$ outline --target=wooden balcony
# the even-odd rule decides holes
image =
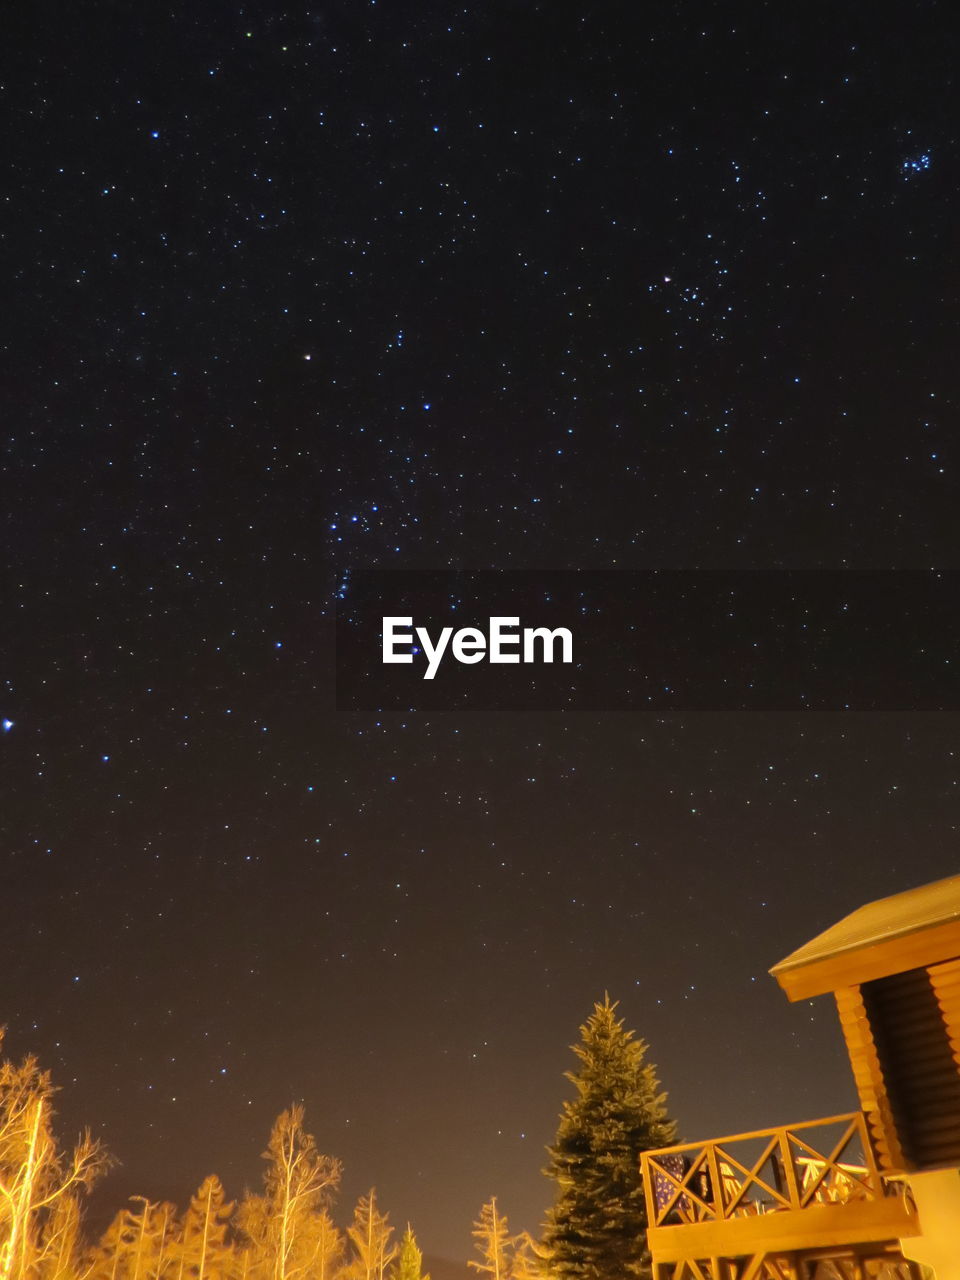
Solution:
[[[723,1274],[745,1280],[766,1275],[800,1274],[803,1258],[897,1257],[897,1241],[919,1233],[916,1215],[897,1183],[880,1175],[863,1114],[856,1113],[643,1153],[641,1157],[649,1223],[648,1240],[658,1280]]]

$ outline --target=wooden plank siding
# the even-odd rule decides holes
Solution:
[[[835,996],[842,1028],[857,1090],[880,1168],[886,1173],[898,1173],[908,1171],[907,1161],[899,1140],[890,1100],[874,1038],[859,986],[836,990]]]
[[[954,958],[944,963],[931,966],[929,970],[930,980],[940,1007],[954,1061],[960,1072],[960,958]]]
[[[941,1006],[929,969],[918,968],[864,984],[861,994],[869,1019],[900,1143],[908,1164],[914,1169],[960,1165],[960,1075]],[[949,992],[950,977],[944,972],[943,987]]]

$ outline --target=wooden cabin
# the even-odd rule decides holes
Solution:
[[[917,1280],[924,1264],[938,1280],[960,1280],[960,875],[862,906],[775,965],[771,972],[792,1002],[834,993],[862,1110],[857,1113],[645,1153],[642,1158],[655,1280]]]
[[[856,1085],[883,1170],[905,1173],[945,1165],[960,1167],[960,875],[865,905],[778,963],[771,972],[792,1002],[832,992],[835,996]]]

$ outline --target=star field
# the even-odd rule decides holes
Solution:
[[[13,1052],[34,1050],[55,1070],[66,1127],[89,1123],[123,1162],[98,1194],[108,1213],[129,1193],[182,1199],[213,1168],[233,1195],[255,1179],[271,1118],[301,1097],[320,1147],[345,1160],[344,1204],[374,1183],[394,1223],[413,1222],[426,1253],[464,1259],[478,1206],[494,1193],[515,1226],[537,1230],[550,1190],[539,1171],[559,1112],[575,1029],[606,989],[650,1046],[683,1134],[692,1138],[837,1113],[854,1099],[829,1005],[786,1006],[766,968],[860,902],[956,871],[959,751],[955,715],[336,714],[333,704],[333,615],[359,568],[957,568],[956,20],[945,5],[924,2],[888,26],[864,12],[755,6],[402,5],[69,7],[41,2],[8,14],[4,188],[2,663],[0,670],[0,897],[6,905],[0,1001]]]

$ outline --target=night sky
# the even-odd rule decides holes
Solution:
[[[514,1228],[538,1229],[551,1189],[540,1173],[574,1061],[566,1046],[605,989],[650,1046],[684,1136],[693,1139],[852,1109],[855,1097],[829,1000],[791,1008],[765,970],[860,902],[958,871],[960,716],[953,714],[354,713],[334,709],[332,623],[338,597],[359,569],[957,568],[958,21],[949,4],[900,5],[888,26],[868,6],[354,3],[289,6],[37,3],[5,14],[3,213],[0,787],[0,1011],[14,1055],[33,1049],[56,1075],[65,1130],[89,1123],[122,1162],[97,1195],[110,1212],[131,1192],[183,1201],[210,1170],[235,1194],[256,1181],[272,1117],[299,1098],[320,1146],[346,1162],[340,1218],[372,1183],[396,1225],[411,1219],[426,1252],[463,1260],[480,1203],[494,1193]]]

